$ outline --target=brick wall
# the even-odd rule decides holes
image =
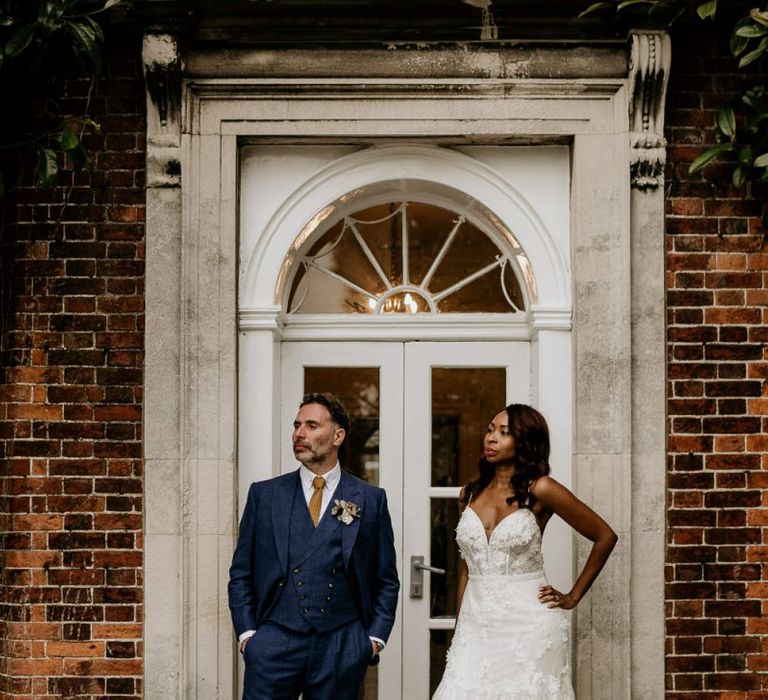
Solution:
[[[667,114],[669,151],[667,215],[668,391],[669,437],[668,447],[667,666],[668,698],[696,698],[709,695],[727,698],[768,697],[768,629],[767,536],[768,532],[768,436],[768,366],[766,348],[768,248],[759,217],[765,196],[750,198],[717,179],[728,175],[728,169],[718,166],[707,169],[704,177],[687,175],[689,162],[714,140],[713,125],[716,110],[727,96],[742,90],[744,77],[728,53],[727,44],[700,34],[700,23],[695,31],[682,30],[673,37],[673,63]]]
[[[142,696],[142,464],[141,431],[142,409],[144,231],[144,90],[139,61],[140,40],[124,36],[110,38],[104,77],[92,88],[90,113],[102,126],[102,131],[88,140],[94,164],[90,173],[61,173],[56,188],[43,191],[23,186],[15,197],[15,206],[7,215],[4,252],[14,260],[10,274],[10,328],[6,337],[0,403],[0,449],[8,467],[0,479],[0,603],[0,698],[133,698]],[[75,80],[61,84],[59,98],[72,114],[83,114],[91,82]]]

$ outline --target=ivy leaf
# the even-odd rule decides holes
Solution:
[[[96,36],[91,27],[79,22],[71,21],[67,21],[66,25],[75,39],[85,51],[90,58],[95,67],[100,67],[100,53],[98,48]]]
[[[740,29],[747,26],[753,26],[749,18],[745,17],[738,21],[732,31],[730,38],[730,49],[733,56],[739,56],[747,47],[749,43],[749,39],[738,34]]]
[[[38,147],[38,159],[36,171],[37,180],[40,185],[44,187],[48,187],[52,185],[58,172],[58,167],[56,154],[52,149],[43,147]]]
[[[735,34],[741,37],[754,38],[764,36],[768,31],[768,27],[758,26],[751,24],[742,26],[735,30]]]
[[[617,12],[625,9],[628,7],[639,4],[654,5],[654,0],[621,0],[617,6]]]
[[[747,175],[747,171],[745,165],[738,165],[734,170],[732,174],[732,182],[735,188],[740,189],[744,184],[746,180]]]
[[[581,19],[588,15],[596,12],[601,10],[615,7],[615,3],[608,2],[602,1],[604,2],[596,2],[594,3],[578,14],[577,19]]]
[[[698,16],[702,19],[710,18],[714,18],[717,8],[717,0],[711,0],[702,4],[697,7],[697,12]]]
[[[754,163],[753,162],[754,167],[764,167],[768,166],[768,153],[765,153],[755,158]]]
[[[94,35],[98,41],[105,42],[105,36],[103,31],[100,25],[94,20],[90,17],[85,16],[82,20],[89,25]]]
[[[60,142],[62,150],[69,151],[75,148],[80,144],[80,140],[76,132],[68,126],[65,126],[61,133]]]
[[[761,57],[765,52],[768,47],[768,37],[763,37],[756,48],[752,51],[744,55],[740,60],[738,66],[741,68],[753,62]]]
[[[753,8],[749,14],[750,18],[754,21],[765,26],[768,26],[768,12]]]
[[[738,159],[740,164],[750,165],[752,160],[752,149],[751,145],[747,145],[739,151]]]
[[[74,149],[67,151],[67,157],[71,164],[73,169],[78,171],[86,168],[89,164],[89,160],[88,155],[81,141]]]
[[[726,105],[718,111],[717,118],[717,125],[721,132],[732,139],[734,137],[736,129],[736,121],[733,107],[729,105]]]
[[[703,168],[722,153],[732,150],[732,146],[729,142],[722,144],[718,144],[709,148],[705,151],[692,162],[689,168],[689,175],[697,172]]]
[[[36,23],[29,23],[20,28],[10,37],[5,46],[5,52],[6,56],[11,57],[16,56],[27,48],[33,39]]]

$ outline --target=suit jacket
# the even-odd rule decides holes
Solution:
[[[288,579],[289,531],[292,505],[300,475],[297,471],[251,485],[230,570],[229,605],[237,637],[248,629],[257,629],[265,619]],[[374,486],[343,471],[333,499],[349,500],[358,506],[361,516],[342,528],[342,552],[345,570],[357,604],[361,621],[370,635],[387,641],[394,622],[399,590],[393,533],[384,490]]]

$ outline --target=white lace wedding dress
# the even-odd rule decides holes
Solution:
[[[570,700],[574,698],[571,680],[568,612],[549,608],[538,601],[538,587],[546,583],[541,552],[541,534],[535,515],[528,509],[520,509],[506,516],[488,537],[479,517],[471,507],[466,507],[455,532],[460,551],[468,566],[469,576],[443,678],[432,700]]]

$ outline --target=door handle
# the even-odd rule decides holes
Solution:
[[[410,586],[410,599],[419,599],[423,598],[424,583],[423,578],[423,572],[427,571],[433,574],[439,574],[444,575],[447,571],[442,568],[432,566],[424,563],[424,557],[420,555],[415,555],[410,558],[411,567]]]

